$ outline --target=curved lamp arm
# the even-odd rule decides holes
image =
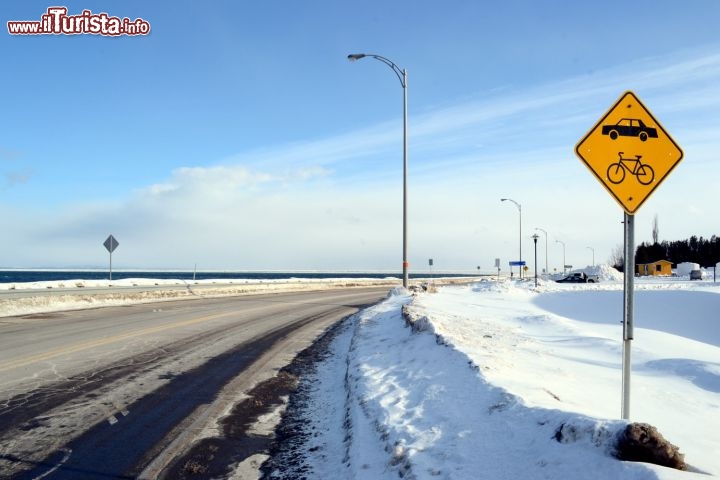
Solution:
[[[356,61],[361,59],[367,57],[373,58],[382,62],[389,66],[397,76],[403,88],[406,88],[406,73],[404,69],[400,69],[395,63],[383,56],[375,54],[369,54],[360,53],[356,54],[349,54],[347,57],[349,61]]]

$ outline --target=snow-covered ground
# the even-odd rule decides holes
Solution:
[[[296,412],[306,419],[297,425],[298,441],[279,455],[286,468],[273,470],[270,478],[340,478],[373,479],[407,478],[422,479],[670,479],[711,478],[720,476],[720,283],[679,281],[675,279],[637,279],[636,287],[635,339],[632,346],[631,421],[652,423],[670,441],[679,446],[690,468],[685,472],[642,463],[621,462],[611,455],[615,439],[628,422],[621,421],[622,283],[605,277],[603,283],[578,285],[543,282],[535,289],[533,281],[487,281],[468,286],[441,287],[438,292],[413,296],[400,291],[355,317],[332,343],[332,353],[307,380]],[[415,327],[407,327],[402,308]]]

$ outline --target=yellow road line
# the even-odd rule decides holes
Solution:
[[[173,323],[156,326],[117,335],[110,337],[83,342],[78,344],[60,347],[41,353],[18,359],[8,361],[0,364],[0,372],[28,365],[37,362],[46,361],[59,356],[75,353],[113,343],[131,338],[159,332],[175,328],[187,326],[200,323],[235,314],[237,312],[225,312],[227,313],[216,314]]]

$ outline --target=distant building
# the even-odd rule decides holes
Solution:
[[[651,263],[643,264],[636,264],[636,273],[641,276],[672,276],[672,262],[665,260],[660,260]]]
[[[699,263],[689,262],[683,262],[677,264],[676,272],[679,277],[689,276],[692,271],[701,269]]]

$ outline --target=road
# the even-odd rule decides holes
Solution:
[[[135,478],[142,474],[157,476],[200,434],[214,427],[216,421],[258,383],[269,379],[330,325],[387,295],[387,288],[360,288],[339,290],[187,300],[0,318],[0,478],[34,479]]]

